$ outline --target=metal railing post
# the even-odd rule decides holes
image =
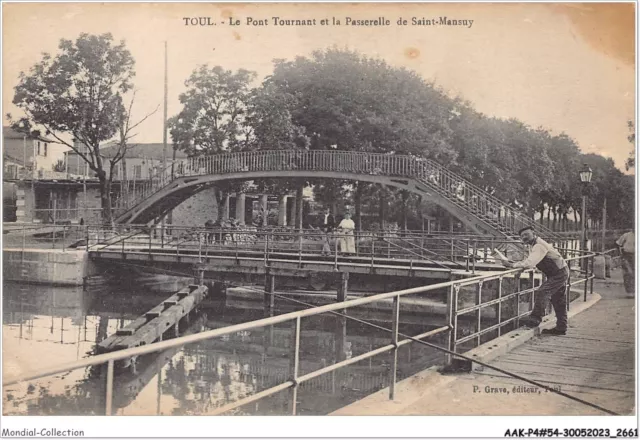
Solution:
[[[455,292],[454,285],[451,285],[448,290],[446,314],[447,314],[447,324],[449,328],[449,331],[447,335],[447,347],[450,351],[454,351],[454,346],[455,334],[456,330],[454,325],[454,321],[456,313]],[[448,352],[445,356],[445,365],[451,365],[452,361],[452,356]]]
[[[473,248],[472,273],[475,274],[476,266],[477,245],[477,243],[474,239]]]
[[[568,277],[567,282],[565,295],[566,297],[566,303],[567,311],[571,310],[570,309],[571,295],[570,296],[571,280],[571,271],[569,268],[568,273]]]
[[[269,239],[270,235],[268,231],[266,232],[265,233],[265,258],[264,256],[265,265],[266,267],[269,263],[269,257],[268,259],[269,251]]]
[[[482,309],[483,308],[479,307],[476,312],[477,330],[476,330],[478,334],[477,339],[477,346],[481,345],[480,344],[481,338],[481,321]],[[480,306],[482,303],[482,292],[483,282],[482,280],[478,282],[476,289],[476,305]]]
[[[594,261],[595,255],[589,258],[590,262],[590,268],[591,266],[590,275],[590,295],[593,294],[594,278],[594,274],[593,276],[594,270]]]
[[[26,244],[26,226],[24,225],[22,225],[22,247],[21,256],[22,264],[24,264],[24,260]]]
[[[519,328],[519,324],[520,320],[519,316],[520,314],[520,299],[522,288],[521,277],[521,273],[515,274],[516,278],[516,285],[517,293],[514,297],[514,298],[516,302],[516,317],[515,321],[516,325],[516,328]]]
[[[580,257],[581,261],[582,264],[580,265],[584,270],[583,275],[584,273],[584,300],[586,303],[587,299],[588,287],[589,279],[589,275],[588,258],[583,255],[583,256]]]
[[[535,275],[533,271],[531,271],[530,274],[530,279],[532,288],[530,298],[530,308],[532,312],[535,304],[535,291],[536,293],[535,284]]]
[[[112,412],[113,390],[114,366],[114,360],[109,360],[107,364],[106,390],[106,402],[105,415],[110,416]]]
[[[371,240],[371,266],[373,269],[374,265],[375,245],[376,237],[372,235]]]
[[[298,233],[299,248],[298,251],[299,251],[298,266],[300,269],[302,266],[302,242],[303,236],[302,229],[300,229]]]
[[[470,256],[469,254],[470,246],[468,238],[466,241],[466,271],[469,272],[470,266]],[[453,238],[451,239],[453,240]],[[453,241],[451,242],[453,243]]]
[[[294,384],[291,390],[291,403],[292,415],[296,416],[297,408],[297,399],[298,385],[297,381],[299,369],[299,360],[300,338],[301,319],[298,315],[295,320],[294,337],[294,341],[292,349],[292,356],[290,360],[291,364],[291,379],[294,383]]]
[[[394,346],[392,350],[392,364],[390,372],[390,377],[389,400],[395,400],[395,391],[397,375],[398,355],[398,333],[399,321],[400,299],[399,294],[393,297],[393,308],[391,342]]]
[[[498,301],[499,299],[498,306],[497,316],[498,324],[498,337],[502,336],[501,335],[502,325],[500,325],[502,322],[502,287],[503,277],[501,276],[498,280]]]
[[[335,247],[334,258],[334,270],[338,271],[338,248],[340,239],[337,237],[339,237],[339,233],[337,234],[336,235],[336,239],[334,249]]]

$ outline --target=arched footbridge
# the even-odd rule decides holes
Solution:
[[[268,178],[318,178],[363,181],[386,185],[413,192],[442,207],[477,233],[498,236],[513,236],[523,226],[534,226],[542,236],[553,238],[555,234],[475,185],[434,161],[413,156],[325,150],[300,151],[296,150],[266,150],[251,152],[227,153],[191,158],[175,162],[172,166],[159,171],[152,176],[135,199],[121,202],[117,212],[116,222],[122,224],[147,224],[161,218],[181,203],[200,191],[216,186],[222,181],[237,180],[252,180]]]

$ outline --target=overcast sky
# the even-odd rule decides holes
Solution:
[[[632,146],[627,141],[627,120],[634,119],[635,92],[634,55],[634,4],[403,4],[112,4],[85,3],[65,4],[4,3],[3,9],[3,113],[19,113],[11,103],[18,75],[39,60],[42,52],[56,52],[60,38],[75,39],[81,32],[94,33],[111,32],[117,40],[124,39],[136,62],[136,86],[138,93],[134,116],[140,117],[159,106],[160,110],[140,127],[137,142],[162,142],[163,51],[165,39],[169,47],[169,117],[180,111],[179,94],[184,91],[184,81],[197,65],[206,63],[232,69],[244,68],[256,71],[261,79],[272,71],[272,59],[306,56],[313,50],[337,45],[382,58],[393,65],[407,67],[434,81],[449,92],[469,100],[483,113],[504,118],[515,117],[534,127],[542,126],[556,133],[565,132],[577,140],[582,150],[611,156],[621,168]],[[421,26],[397,26],[397,18],[441,18],[473,20],[471,27]],[[381,16],[391,21],[391,25],[382,27],[345,26],[345,17],[372,19]],[[310,27],[275,27],[272,20],[274,16],[290,19],[316,19],[318,25]],[[185,26],[183,17],[209,17],[218,25],[203,27]],[[270,20],[267,26],[252,27],[245,24],[248,17]],[[320,19],[341,18],[342,26],[322,26]],[[241,26],[230,27],[229,17],[240,19]]]

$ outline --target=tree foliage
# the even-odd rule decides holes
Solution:
[[[45,53],[40,61],[31,68],[28,74],[21,73],[12,102],[23,111],[25,116],[12,123],[13,127],[23,132],[32,132],[39,127],[44,127],[45,132],[77,153],[96,175],[99,180],[104,223],[112,223],[111,201],[111,172],[117,163],[125,156],[135,129],[148,115],[136,124],[131,121],[131,110],[134,100],[133,96],[128,106],[124,103],[124,96],[133,89],[134,60],[123,41],[115,45],[111,34],[93,35],[83,33],[74,41],[62,39],[59,45],[59,53],[55,56]],[[116,138],[116,153],[106,159],[101,153],[101,145]],[[64,140],[63,134],[70,135],[85,147]]]
[[[243,69],[234,72],[218,66],[211,68],[205,64],[195,69],[185,83],[187,90],[178,97],[183,107],[179,114],[170,119],[169,126],[174,148],[185,151],[189,156],[209,155],[226,152],[235,152],[248,149],[250,144],[248,126],[246,120],[248,107],[253,94],[251,83],[256,77],[256,73]],[[224,202],[228,193],[243,190],[246,185],[241,182],[222,182],[217,185],[216,195],[218,210],[218,219],[222,220]]]
[[[625,163],[625,166],[627,171],[635,167],[635,126],[633,121],[630,119],[627,123],[630,134],[627,137],[628,141],[634,146],[631,151]]]
[[[559,227],[565,227],[569,214],[580,210],[582,189],[578,177],[578,170],[585,161],[594,165],[594,176],[590,191],[590,217],[597,216],[606,196],[610,213],[626,210],[619,218],[625,221],[632,217],[632,204],[623,196],[616,196],[615,191],[631,193],[627,179],[605,158],[582,154],[576,142],[566,134],[553,134],[543,128],[533,128],[518,120],[493,118],[478,113],[470,103],[448,95],[435,85],[406,69],[394,67],[379,59],[365,57],[353,51],[331,48],[291,60],[275,60],[273,74],[251,91],[248,86],[254,75],[243,71],[233,74],[220,68],[197,70],[187,83],[189,91],[180,97],[184,107],[172,132],[176,145],[190,153],[269,149],[328,149],[409,155],[433,159],[529,216],[539,213],[562,223]],[[429,202],[404,193],[361,182],[328,180],[308,181],[286,179],[257,182],[261,190],[282,194],[289,193],[303,185],[313,185],[316,200],[330,206],[355,208],[356,213],[380,215],[386,206],[386,215],[400,224],[418,224],[423,212],[440,212],[427,206]]]

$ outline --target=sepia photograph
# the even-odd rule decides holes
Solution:
[[[273,426],[284,426],[304,416],[330,416],[341,423],[358,420],[362,430],[341,432],[341,436],[420,436],[637,437],[635,204],[636,94],[636,2],[569,3],[178,3],[2,2],[2,249],[2,437],[72,437],[137,436],[145,433],[114,431],[131,416],[170,416],[144,420],[146,435],[191,436],[194,426],[209,427],[201,436],[222,436],[210,427],[219,422],[247,436],[267,433],[239,416],[277,416]],[[316,417],[294,436],[327,436],[325,417]],[[374,431],[388,416],[409,416],[404,431]],[[445,432],[409,431],[449,415]],[[529,423],[527,416],[599,416]],[[457,416],[521,416],[495,419],[480,417],[456,424]]]

